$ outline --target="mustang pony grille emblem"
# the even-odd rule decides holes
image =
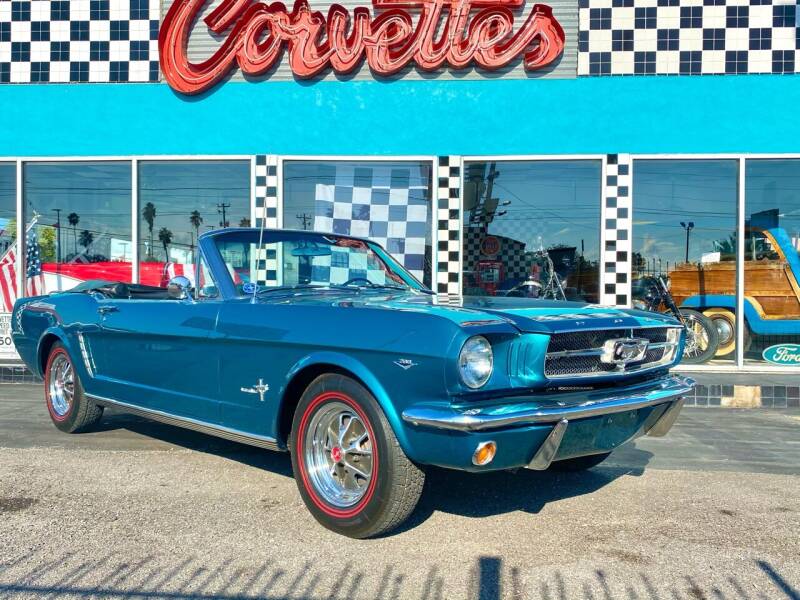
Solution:
[[[409,370],[409,369],[418,365],[419,364],[410,359],[399,359],[393,362],[395,364],[404,370]]]
[[[258,380],[258,384],[251,388],[243,387],[239,388],[241,392],[259,395],[259,400],[263,403],[265,393],[269,390],[269,386],[263,382],[263,378]]]
[[[615,365],[622,370],[630,363],[638,362],[644,359],[649,345],[648,340],[640,338],[618,338],[607,340],[603,345],[602,353],[600,359],[602,363]]]

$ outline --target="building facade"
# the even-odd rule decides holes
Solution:
[[[254,0],[0,0],[0,259],[3,303],[2,358],[15,361],[8,331],[9,309],[20,295],[67,289],[87,279],[112,279],[162,285],[176,272],[191,275],[197,237],[212,227],[262,224],[367,236],[377,240],[446,302],[464,296],[560,294],[565,298],[626,307],[635,305],[643,277],[665,276],[679,301],[714,318],[726,337],[716,356],[698,369],[791,371],[800,360],[800,122],[794,112],[800,92],[794,61],[800,47],[797,3],[780,0],[560,0],[536,6],[514,0],[398,3],[383,0],[372,6],[297,3],[292,11]],[[324,36],[345,19],[363,24],[362,36]],[[263,275],[267,282],[279,266],[267,255]],[[542,281],[550,260],[558,277]]]

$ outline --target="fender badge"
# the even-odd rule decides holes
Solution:
[[[410,359],[399,359],[395,361],[394,360],[394,364],[398,366],[404,370],[408,370],[413,367],[418,366],[418,363],[416,363]]]
[[[246,393],[255,394],[259,394],[259,400],[263,403],[265,393],[269,390],[269,386],[263,382],[263,378],[258,380],[258,384],[251,388],[241,387],[239,391]]]

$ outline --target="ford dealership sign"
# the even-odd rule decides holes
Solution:
[[[764,360],[771,363],[781,365],[800,366],[800,344],[785,343],[787,344],[779,344],[771,346],[765,349],[762,354]]]

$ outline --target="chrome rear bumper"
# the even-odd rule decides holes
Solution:
[[[571,402],[537,402],[534,397],[529,397],[520,402],[517,397],[507,404],[463,410],[447,407],[411,407],[402,413],[403,420],[413,425],[460,431],[481,431],[508,427],[541,424],[556,424],[564,420],[574,420],[629,411],[671,402],[674,403],[647,432],[652,435],[664,435],[673,424],[683,403],[678,401],[694,387],[694,380],[672,374],[657,381],[623,390],[587,392],[585,399]]]

